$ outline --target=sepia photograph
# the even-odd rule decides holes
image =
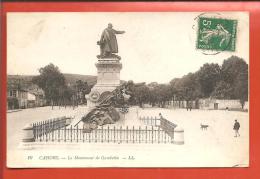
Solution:
[[[7,12],[7,19],[7,127],[7,168],[25,168],[130,167],[249,167],[249,16],[248,12],[232,11],[234,12],[29,12]]]

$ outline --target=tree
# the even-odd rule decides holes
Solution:
[[[207,63],[203,65],[197,73],[198,75],[198,80],[200,84],[201,88],[201,91],[204,97],[209,97],[213,91],[217,83],[220,79],[220,68],[218,64],[210,63],[212,64]]]
[[[64,89],[63,97],[64,101],[64,103],[65,109],[67,105],[70,104],[71,104],[73,94],[75,94],[75,91],[71,88],[68,87]]]
[[[150,92],[148,87],[144,84],[145,85],[139,85],[134,87],[133,90],[133,98],[135,99],[135,103],[139,105],[141,108],[143,105],[143,103],[145,103],[149,101],[150,96]]]
[[[82,80],[77,80],[75,86],[75,88],[77,99],[79,102],[80,103],[86,102],[85,101],[85,95],[89,93],[90,91],[90,87],[89,87],[87,82],[83,82]]]
[[[215,87],[213,92],[212,92],[211,96],[216,98],[219,99],[232,99],[233,97],[233,93],[234,89],[233,88],[230,84],[224,81],[219,81],[216,85],[216,87]]]
[[[50,64],[46,66],[39,69],[39,71],[40,75],[36,76],[32,79],[33,83],[37,84],[39,87],[43,89],[46,97],[47,101],[51,102],[53,108],[54,103],[56,103],[57,104],[63,95],[64,94],[62,89],[65,89],[66,87],[65,78],[63,74],[59,71],[59,68],[51,63]]]
[[[156,98],[157,96],[156,100],[157,98],[157,103],[159,103],[160,107],[165,107],[165,102],[171,100],[172,98],[172,94],[170,85],[166,84],[160,84],[154,89],[157,91]]]
[[[232,85],[234,85],[234,83],[236,83],[237,78],[240,73],[247,73],[248,71],[248,66],[246,62],[243,59],[236,56],[231,56],[231,57],[225,60],[224,61],[221,68],[221,79],[226,82]]]
[[[173,98],[173,100],[177,100],[179,98],[178,91],[178,85],[180,81],[180,78],[174,78],[174,79],[170,81],[169,85],[170,87],[171,95]]]
[[[172,95],[174,98],[174,100],[178,101],[185,100],[185,95],[184,90],[185,92],[184,87],[184,83],[183,79],[184,77],[180,78],[176,78],[170,81],[170,83]]]
[[[182,78],[178,79],[174,79],[170,82],[172,94],[172,96],[175,96],[175,100],[184,100],[188,102],[192,100],[196,100],[197,98],[201,96],[200,85],[198,81],[198,74],[196,73],[190,73],[188,74],[183,76]]]
[[[233,87],[232,98],[237,99],[239,99],[241,104],[242,108],[244,108],[245,101],[249,100],[248,99],[248,64],[241,58],[235,56],[231,56],[231,57],[225,60],[224,61],[222,65],[221,72],[221,76],[222,80],[229,84]]]
[[[240,101],[242,109],[244,109],[245,101],[248,101],[248,72],[244,72],[246,73],[241,73],[237,76],[236,81],[237,81],[234,87],[234,92],[236,96]]]
[[[187,101],[194,100],[199,97],[201,93],[200,88],[201,88],[199,83],[198,81],[198,77],[197,73],[189,73],[189,74],[184,76],[182,80],[183,80],[183,85],[184,91],[183,89],[184,93],[184,99]]]
[[[150,94],[149,99],[149,103],[153,106],[155,106],[156,103],[159,104],[160,107],[165,107],[165,103],[169,101],[173,98],[173,90],[171,85],[169,84],[159,84],[155,82],[153,82],[147,85],[148,89],[149,87]]]

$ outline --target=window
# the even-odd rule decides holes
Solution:
[[[10,90],[9,92],[9,96],[12,97],[17,97],[16,93],[17,95],[17,90]]]

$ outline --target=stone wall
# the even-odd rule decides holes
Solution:
[[[239,100],[226,100],[212,99],[209,98],[205,99],[200,99],[196,101],[189,101],[187,105],[187,101],[168,101],[166,107],[169,108],[187,108],[187,106],[192,106],[192,109],[230,109],[241,109],[242,107]],[[249,106],[247,101],[245,104],[244,109],[248,109]]]

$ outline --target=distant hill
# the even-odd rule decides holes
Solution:
[[[88,75],[72,74],[67,74],[65,73],[64,75],[67,83],[73,84],[78,80],[80,80],[84,82],[87,81],[88,85],[90,86],[95,85],[97,81],[97,77],[96,76]]]
[[[90,86],[94,86],[97,82],[97,76],[88,75],[72,74],[64,73],[63,75],[65,76],[66,82],[66,83],[71,85],[75,84],[77,80],[80,80],[84,82],[87,81],[88,85]],[[25,88],[32,85],[32,78],[37,75],[7,75],[7,80],[8,84],[11,83],[19,83]],[[121,80],[120,79],[120,83],[123,83],[127,81]]]
[[[22,80],[27,82],[31,82],[33,77],[36,75],[7,75],[7,80],[12,80],[13,79],[18,80]]]
[[[93,86],[91,85],[95,85],[97,81],[97,77],[95,76],[88,75],[70,74],[64,74],[66,81],[67,84],[72,84],[76,83],[77,80],[82,80],[83,82],[87,81],[88,85]],[[15,81],[19,81],[24,84],[31,84],[32,82],[32,78],[37,75],[7,75],[7,80],[8,82]]]
[[[19,85],[19,88],[26,89],[33,85],[32,82],[33,75],[7,75],[7,88],[10,89],[17,88]]]

